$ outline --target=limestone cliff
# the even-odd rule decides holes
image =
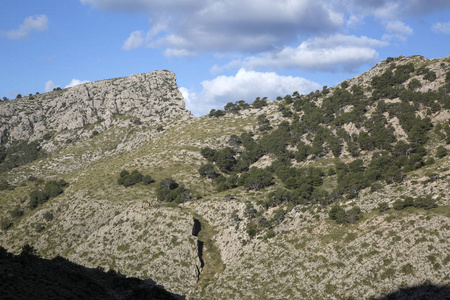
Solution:
[[[151,125],[161,124],[178,117],[190,117],[190,112],[186,111],[182,94],[177,87],[175,73],[165,70],[161,70],[148,73],[133,75],[127,77],[111,79],[88,83],[57,91],[25,97],[16,100],[0,102],[0,142],[8,144],[18,140],[39,140],[49,133],[67,133],[73,140],[79,137],[83,128],[90,124],[95,124],[95,131],[100,132],[114,125],[124,124],[126,120],[132,120],[136,124],[147,123]]]

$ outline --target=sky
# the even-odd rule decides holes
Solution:
[[[450,0],[444,0],[190,0],[1,0],[0,5],[0,98],[14,99],[17,94],[26,95],[50,91],[59,86],[63,88],[86,82],[126,76],[162,69],[175,71],[178,85],[185,99],[187,108],[197,116],[207,114],[212,109],[221,109],[226,103],[241,100],[252,103],[256,97],[267,97],[271,100],[297,91],[301,94],[337,84],[364,72],[388,57],[421,55],[431,59],[450,56]]]

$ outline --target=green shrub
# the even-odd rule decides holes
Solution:
[[[431,195],[428,195],[424,197],[419,197],[415,199],[413,203],[414,207],[429,209],[437,207],[437,203],[436,202],[432,197]]]
[[[441,145],[441,146],[438,147],[436,151],[436,157],[438,158],[442,158],[446,156],[447,155],[447,151],[445,147]]]
[[[333,205],[335,206],[332,206],[329,212],[329,218],[333,220],[336,220],[338,215],[338,213],[344,212],[345,214],[345,210],[342,207],[338,205]]]
[[[378,210],[379,212],[383,212],[389,210],[389,204],[386,202],[382,202],[378,204]]]
[[[35,228],[35,230],[38,234],[39,233],[45,230],[45,226],[44,226],[41,224],[37,224]]]
[[[150,175],[144,175],[142,178],[142,182],[145,186],[146,185],[153,183],[155,180],[154,181]]]
[[[157,199],[160,201],[172,202],[177,203],[182,203],[188,201],[192,198],[192,194],[190,190],[186,188],[182,185],[180,185],[174,180],[170,178],[164,178],[160,183],[160,185],[157,191]]]
[[[273,184],[273,174],[268,171],[263,169],[255,168],[257,167],[252,167],[249,172],[242,174],[239,178],[237,182],[239,186],[243,186],[250,190],[259,190],[265,187]]]
[[[216,178],[219,174],[216,173],[215,169],[213,164],[209,163],[207,164],[201,165],[201,166],[198,171],[200,175],[205,177],[208,178]]]
[[[215,155],[217,151],[211,148],[207,147],[203,148],[202,148],[200,152],[202,156],[208,160],[208,161],[213,162],[214,160]]]
[[[250,238],[251,238],[255,237],[258,232],[256,223],[255,222],[251,222],[249,223],[248,223],[246,231]]]
[[[262,98],[262,99],[259,97],[258,96],[252,104],[253,107],[256,108],[261,108],[268,105],[267,101],[267,97]]]
[[[63,193],[63,191],[56,181],[53,180],[51,181],[46,182],[44,190],[46,195],[50,198],[55,197]]]
[[[128,171],[124,169],[124,170],[121,171],[119,175],[120,177],[121,178],[126,177],[130,175]]]
[[[395,202],[394,200],[393,207],[396,210],[401,210],[405,208],[405,204],[404,201],[403,201],[399,199],[398,198]]]
[[[0,222],[0,229],[4,231],[7,231],[11,226],[12,228],[13,223],[8,219],[3,218]]]
[[[117,179],[117,183],[126,187],[132,186],[141,182],[146,185],[151,183],[155,181],[149,175],[145,175],[141,174],[138,170],[134,170],[130,173],[126,170],[122,170],[119,175],[119,178]]]
[[[30,201],[28,205],[30,209],[34,209],[35,208],[40,204],[42,204],[46,202],[49,198],[47,194],[44,191],[40,190],[34,190],[29,193]]]
[[[265,239],[269,239],[274,237],[276,236],[275,232],[271,229],[269,229],[266,234],[265,237]]]
[[[19,206],[16,206],[14,209],[9,212],[11,216],[11,217],[16,218],[21,217],[23,215],[23,211],[21,210]]]
[[[361,219],[361,209],[357,206],[352,207],[350,210],[346,211],[340,206],[338,205],[334,205],[330,210],[328,215],[330,219],[335,220],[338,224],[347,223],[353,223]]]
[[[43,218],[48,222],[52,221],[53,219],[53,214],[51,212],[47,211],[46,213],[45,211]]]
[[[14,186],[10,185],[5,179],[0,179],[0,191],[7,190],[14,190]]]

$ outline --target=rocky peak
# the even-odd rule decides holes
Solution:
[[[153,72],[133,75],[126,77],[110,79],[78,85],[71,88],[61,90],[0,103],[0,142],[9,144],[17,140],[38,140],[48,133],[57,133],[69,131],[76,137],[80,129],[90,124],[96,124],[96,131],[102,131],[131,119],[138,123],[146,123],[151,126],[164,123],[179,117],[188,117],[192,115],[185,108],[185,103],[183,97],[176,84],[176,76],[172,71],[161,70]]]

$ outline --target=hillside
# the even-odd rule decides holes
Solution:
[[[19,99],[0,104],[2,135],[0,210],[1,226],[0,245],[17,254],[26,243],[32,245],[45,260],[59,256],[89,268],[99,267],[142,279],[151,279],[171,292],[198,299],[377,299],[403,288],[428,285],[448,287],[450,270],[449,148],[450,136],[450,58],[432,60],[415,56],[386,59],[367,72],[333,87],[305,95],[280,95],[276,102],[259,97],[251,104],[238,101],[198,119],[185,110],[172,72],[158,71],[154,80],[138,74],[117,81],[127,83],[120,95],[131,95],[128,102],[116,95],[116,80],[101,81],[41,95],[36,99]],[[126,103],[130,108],[120,108],[116,115],[107,103]],[[71,129],[63,123],[67,115],[75,116]],[[40,115],[52,116],[50,106],[59,111],[51,122]],[[64,101],[80,105],[75,109],[61,106]],[[80,123],[75,111],[86,117]],[[96,117],[87,113],[96,106]],[[429,297],[418,293],[415,298]],[[142,78],[133,86],[134,78]],[[71,135],[78,138],[66,142]],[[164,108],[150,110],[158,105]]]

